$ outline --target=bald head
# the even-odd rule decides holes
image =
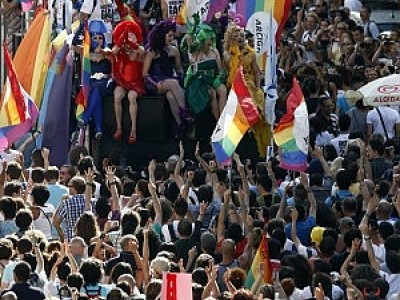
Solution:
[[[378,220],[379,219],[384,220],[389,219],[392,213],[392,206],[388,201],[384,201],[384,200],[379,202],[378,207],[376,212]]]
[[[235,242],[231,239],[225,239],[222,243],[221,248],[223,257],[224,256],[234,256],[235,252]]]

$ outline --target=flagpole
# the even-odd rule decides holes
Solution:
[[[270,149],[267,148],[267,153],[266,157],[267,159],[274,156],[275,149],[274,148],[274,139],[273,135],[274,131],[275,115],[275,103],[277,99],[277,93],[276,70],[276,46],[275,35],[273,29],[273,11],[272,6],[269,12],[269,20],[268,37],[267,41],[268,45],[268,58],[266,61],[266,75],[270,78],[267,78],[268,81],[266,87],[265,110],[265,115],[270,126],[270,132],[271,136],[270,143]]]

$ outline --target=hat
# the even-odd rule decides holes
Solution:
[[[105,34],[109,32],[109,31],[104,21],[100,19],[94,19],[90,21],[89,26],[89,32],[93,34]]]
[[[355,223],[353,219],[349,217],[344,217],[339,220],[339,226],[340,228],[345,227],[351,227],[349,228],[353,227]]]
[[[311,240],[314,245],[319,246],[321,241],[323,237],[323,232],[324,234],[325,228],[323,227],[317,226],[313,228],[311,232]]]

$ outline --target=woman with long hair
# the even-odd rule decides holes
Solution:
[[[174,135],[177,139],[181,136],[183,129],[183,119],[187,120],[191,120],[191,116],[189,111],[186,107],[184,91],[180,85],[180,80],[183,74],[183,70],[179,51],[177,47],[172,44],[175,38],[176,24],[170,20],[166,20],[159,23],[153,28],[148,37],[147,51],[144,62],[143,69],[143,74],[147,91],[160,94],[165,94],[170,106],[172,114],[176,123],[174,130]]]

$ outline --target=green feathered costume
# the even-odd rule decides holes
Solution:
[[[211,99],[208,91],[212,88],[216,90],[220,85],[224,83],[225,78],[224,74],[219,71],[217,62],[215,58],[211,58],[196,62],[191,64],[187,70],[184,85],[186,92],[187,103],[193,113],[197,114],[204,110]],[[188,47],[186,43],[183,45],[183,49],[188,49],[191,54],[201,51],[203,48],[204,44],[207,40],[211,40],[213,45],[212,49],[216,49],[216,36],[214,30],[209,25],[203,24],[199,24],[199,18],[194,17],[194,22],[188,34],[191,37],[192,41]]]

